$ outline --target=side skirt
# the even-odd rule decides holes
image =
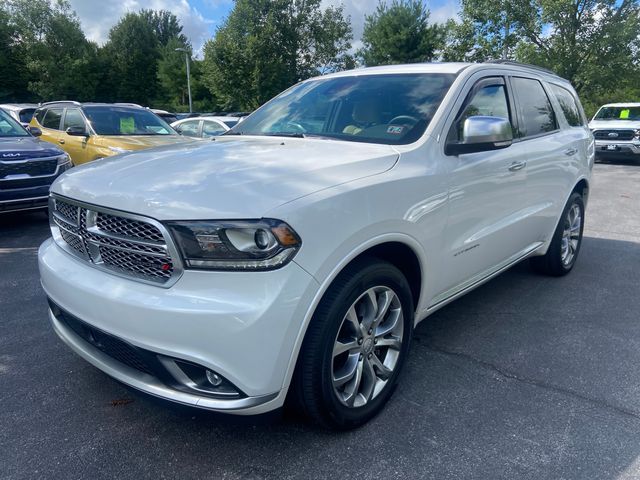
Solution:
[[[434,298],[430,306],[424,311],[420,321],[432,313],[479,286],[485,283],[527,257],[533,254],[544,245],[544,242],[535,242],[524,249],[488,270],[477,275],[457,286],[441,294]]]

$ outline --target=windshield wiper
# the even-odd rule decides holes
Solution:
[[[230,130],[228,131],[223,133],[222,135],[243,135],[243,132],[231,131]]]
[[[268,136],[284,137],[295,138],[305,138],[305,134],[298,132],[271,132],[269,133],[265,133],[261,135]]]

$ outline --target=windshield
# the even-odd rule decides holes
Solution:
[[[0,137],[24,137],[30,135],[20,124],[7,113],[4,110],[0,109]]]
[[[389,144],[407,144],[416,141],[424,132],[455,77],[450,74],[386,74],[382,75],[365,75],[313,80],[296,85],[269,102],[237,125],[227,134],[301,136],[318,136],[350,141]]]
[[[170,135],[176,133],[165,121],[150,111],[138,108],[111,106],[87,106],[82,109],[97,134],[102,135]]]
[[[593,120],[619,120],[640,121],[640,107],[622,106],[618,106],[616,107],[604,107],[599,110]]]

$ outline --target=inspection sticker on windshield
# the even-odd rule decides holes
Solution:
[[[400,134],[403,132],[404,128],[403,126],[399,126],[390,125],[387,129],[387,133],[392,134]]]

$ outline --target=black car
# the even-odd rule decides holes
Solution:
[[[64,171],[72,166],[69,156],[60,148],[36,138],[40,133],[38,129],[32,128],[28,130],[4,111],[0,109],[0,213],[24,210],[30,210],[47,208],[49,189],[53,181]]]

